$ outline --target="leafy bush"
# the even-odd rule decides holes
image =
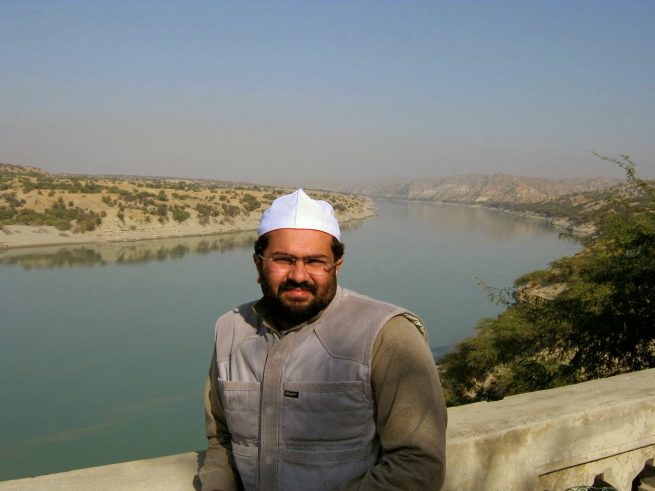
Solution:
[[[62,231],[73,228],[73,222],[75,222],[74,232],[82,232],[94,230],[102,221],[100,214],[82,209],[78,207],[66,207],[62,197],[60,197],[50,208],[45,210],[42,213],[32,209],[25,209],[5,208],[0,216],[4,224],[19,224],[35,226],[53,226]]]
[[[190,213],[185,210],[175,207],[172,211],[172,215],[174,219],[175,220],[180,223],[183,222],[189,218],[190,218]]]
[[[20,200],[17,198],[16,193],[6,193],[2,195],[1,194],[2,199],[11,207],[16,208],[20,207],[26,204],[26,202],[24,199],[20,199]]]
[[[633,201],[616,199],[613,206],[599,222],[596,234],[581,240],[585,250],[575,256],[554,261],[549,270],[525,275],[515,282],[516,289],[513,301],[508,301],[506,311],[494,319],[480,321],[477,337],[462,342],[440,360],[445,392],[450,405],[499,398],[516,393],[553,387],[642,369],[655,367],[655,250],[655,186],[636,177],[634,165],[626,155],[618,159],[610,159],[625,170],[627,182],[643,194],[642,205],[635,207]],[[563,286],[553,298],[529,290],[531,282],[538,286],[558,283]]]
[[[237,216],[241,213],[241,208],[237,206],[233,205],[229,205],[225,203],[222,203],[221,207],[223,212],[223,215],[233,218]]]
[[[253,194],[245,193],[242,197],[240,201],[244,206],[245,212],[250,212],[256,210],[260,207],[260,203]]]
[[[207,204],[201,203],[197,203],[195,207],[198,214],[198,219],[199,223],[203,225],[207,225],[210,221],[210,217],[215,217],[219,216],[219,211],[213,206]]]
[[[0,206],[0,224],[11,224],[16,214],[16,210],[14,207]]]

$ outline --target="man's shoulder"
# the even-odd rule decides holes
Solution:
[[[344,288],[340,288],[334,302],[328,308],[316,328],[316,334],[327,351],[336,357],[353,360],[363,364],[369,364],[373,342],[382,326],[392,317],[403,314],[406,310],[398,306],[369,297]]]
[[[217,360],[222,361],[228,359],[231,352],[239,346],[247,339],[259,334],[262,324],[261,320],[255,313],[254,307],[258,301],[253,301],[238,306],[230,310],[219,317],[215,326],[215,340],[217,352]]]
[[[401,307],[385,301],[377,299],[373,297],[348,289],[349,288],[340,287],[341,293],[341,298],[346,301],[372,305],[375,306],[387,306],[393,308],[401,308]]]
[[[244,317],[253,311],[254,308],[258,301],[259,300],[254,300],[247,302],[232,308],[218,317],[219,320],[223,318],[230,318],[236,316],[240,316]]]
[[[256,315],[255,307],[259,300],[253,300],[233,308],[221,315],[217,320],[215,328],[218,332],[219,329],[232,328],[236,323],[249,325],[256,329],[260,326],[261,320],[257,314]]]
[[[369,318],[376,318],[382,321],[383,326],[390,324],[394,325],[399,324],[406,324],[411,325],[419,331],[423,337],[427,340],[427,332],[424,324],[421,318],[411,311],[403,307],[384,301],[380,300],[346,289],[342,289],[342,299],[352,307],[344,310],[356,311],[356,318],[362,317]],[[396,322],[392,321],[396,318]]]
[[[342,312],[351,310],[355,312],[357,316],[364,316],[369,315],[373,311],[377,312],[379,316],[386,317],[392,315],[398,315],[409,311],[403,307],[381,300],[345,288],[341,288],[340,297],[338,303],[339,308]]]

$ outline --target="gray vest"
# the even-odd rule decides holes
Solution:
[[[253,309],[254,303],[245,304],[221,317],[216,324],[216,340],[220,395],[232,441],[232,450],[239,474],[246,490],[292,490],[337,489],[343,481],[364,473],[377,462],[380,452],[375,421],[375,403],[371,386],[371,359],[373,343],[383,325],[393,316],[405,315],[426,335],[419,318],[397,306],[371,299],[339,287],[333,301],[315,321],[280,338],[270,330]]]

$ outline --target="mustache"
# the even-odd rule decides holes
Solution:
[[[279,287],[279,292],[282,293],[282,292],[298,288],[309,292],[316,295],[317,289],[316,285],[314,285],[307,282],[297,282],[293,280],[285,280]]]

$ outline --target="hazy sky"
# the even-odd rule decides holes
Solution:
[[[61,1],[0,0],[0,162],[36,165],[53,172],[165,175],[283,183],[358,176],[442,176],[466,173],[507,173],[549,177],[623,175],[591,154],[592,149],[606,155],[630,154],[643,178],[655,176],[655,1],[581,0],[549,1],[261,1]]]

